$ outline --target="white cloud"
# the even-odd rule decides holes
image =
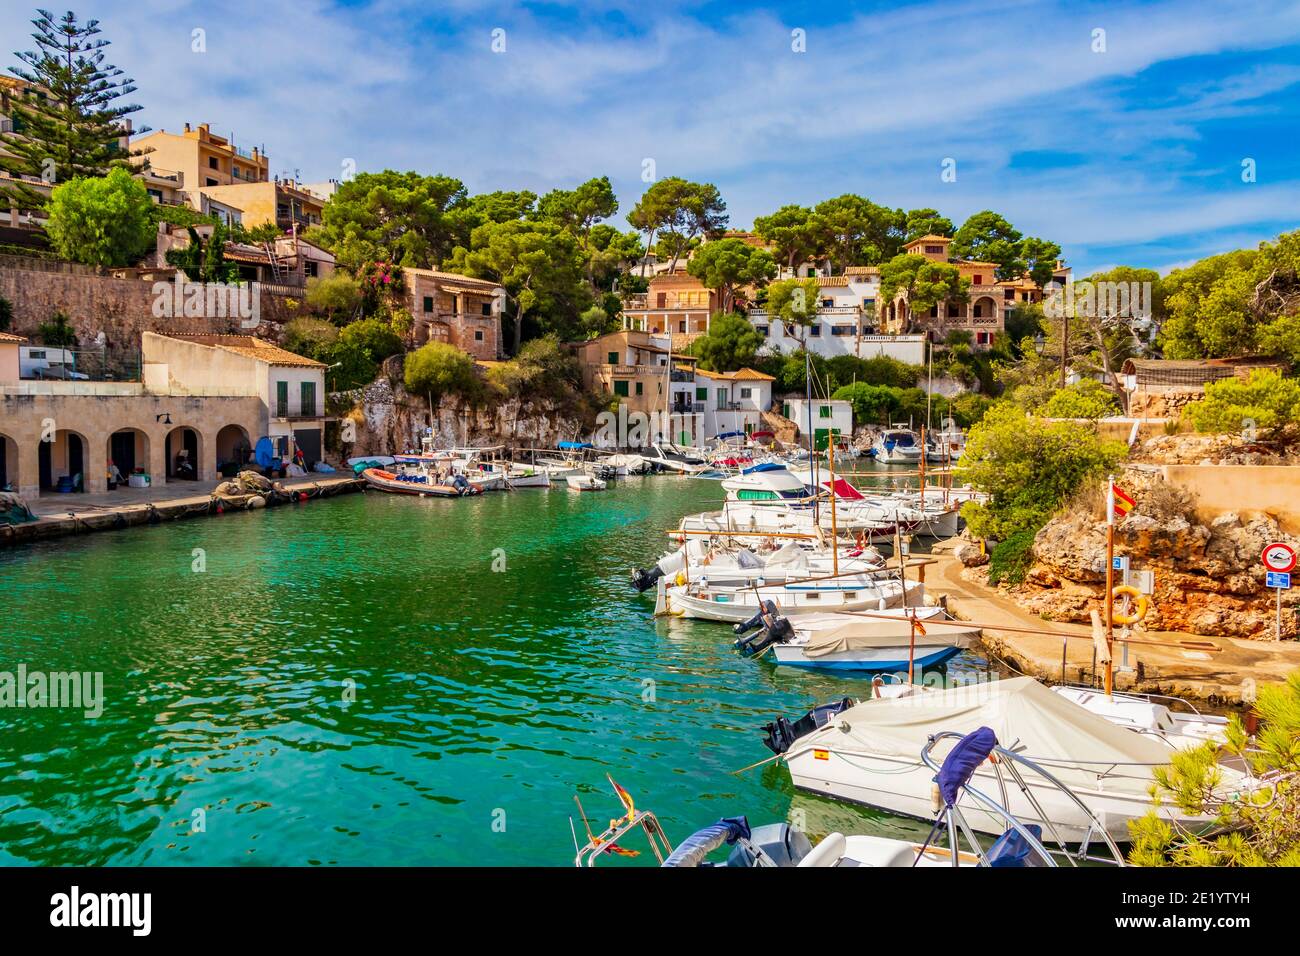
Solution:
[[[984,207],[1004,211],[1024,232],[1056,238],[1085,259],[1091,246],[1141,243],[1297,217],[1297,192],[1286,183],[1218,185],[1237,171],[1199,168],[1196,148],[1204,122],[1268,113],[1300,78],[1300,67],[1264,64],[1234,75],[1187,83],[1162,102],[1134,101],[1144,69],[1180,58],[1272,48],[1300,38],[1300,6],[1276,1],[1255,3],[1249,16],[1225,16],[1221,5],[1200,0],[1095,8],[993,0],[895,6],[833,24],[822,17],[804,25],[761,10],[703,23],[686,6],[607,3],[600,12],[584,6],[562,25],[555,7],[515,7],[464,0],[431,8],[413,0],[388,0],[348,9],[322,0],[231,0],[218,6],[174,0],[137,0],[102,15],[111,58],[137,79],[144,121],[159,129],[206,121],[246,145],[265,144],[275,172],[300,170],[308,180],[336,176],[347,157],[364,169],[410,168],[456,175],[474,190],[526,187],[541,190],[608,173],[628,208],[645,185],[639,179],[643,158],[654,157],[659,176],[676,174],[718,182],[738,224],[787,201],[810,202],[851,189],[892,205],[936,206],[955,220]],[[1037,169],[1012,162],[1026,151],[1078,153],[1078,163]],[[27,10],[0,11],[0,35],[27,34]],[[948,155],[958,160],[958,182],[940,183],[938,162]],[[190,30],[206,29],[208,53],[190,53]],[[1092,28],[1107,30],[1107,53],[1091,52]],[[807,31],[807,53],[791,52],[790,30]],[[491,52],[491,29],[506,29],[506,53]]]

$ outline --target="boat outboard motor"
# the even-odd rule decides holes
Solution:
[[[723,818],[716,823],[700,830],[683,840],[662,864],[663,867],[697,867],[710,865],[704,862],[708,854],[725,844],[735,844],[739,841],[748,841],[751,835],[751,829],[745,816],[730,818]]]
[[[664,575],[663,569],[657,565],[650,569],[635,569],[632,574],[632,583],[637,592],[644,592],[654,587],[659,579]]]
[[[748,840],[739,841],[728,857],[726,867],[742,867],[751,868],[760,866],[795,867],[812,849],[811,842],[805,833],[785,822],[779,822],[754,828]]]
[[[764,615],[777,616],[777,608],[775,602],[768,600],[760,603],[760,608],[754,616],[746,621],[733,626],[733,632],[737,635],[741,635],[764,625]]]
[[[780,716],[774,722],[764,725],[761,729],[765,731],[764,744],[777,755],[786,753],[798,740],[828,723],[833,717],[854,706],[855,702],[851,698],[847,698],[821,705],[811,710],[802,717],[792,721]]]
[[[746,656],[751,656],[759,654],[774,643],[785,643],[794,638],[794,630],[789,620],[781,615],[775,615],[768,620],[767,626],[749,637],[738,638],[735,642],[735,646]]]
[[[457,490],[459,494],[464,495],[471,492],[471,487],[468,481],[463,475],[458,474],[451,480],[451,485]]]

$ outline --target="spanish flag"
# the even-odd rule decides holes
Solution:
[[[1120,518],[1124,517],[1135,507],[1135,500],[1121,488],[1113,482],[1111,484],[1111,496],[1113,513]]]
[[[613,780],[611,776],[607,772],[607,778],[627,811],[627,815],[626,819],[631,819],[635,811],[633,799],[627,791]]]

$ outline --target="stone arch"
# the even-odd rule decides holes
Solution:
[[[92,449],[86,437],[79,432],[69,429],[57,429],[48,441],[38,439],[38,486],[41,494],[56,493],[60,487],[77,491],[84,491],[98,480],[91,476]]]
[[[6,434],[0,432],[0,490],[11,490],[17,493],[23,487],[20,480],[24,477],[21,473],[18,441]]]
[[[109,433],[105,441],[105,458],[106,470],[109,462],[119,470],[125,480],[137,469],[147,473],[152,473],[151,450],[151,438],[142,428],[124,427]],[[162,476],[152,476],[154,481],[160,481]]]
[[[219,474],[224,466],[235,465],[240,469],[244,467],[253,448],[253,443],[247,431],[239,424],[232,423],[224,426],[217,432],[215,443],[215,462],[216,468]]]
[[[202,436],[197,428],[186,425],[180,425],[169,429],[164,440],[164,468],[167,481],[201,478],[204,473],[204,452]],[[179,475],[177,471],[177,459],[182,450],[187,452],[186,458],[195,471],[189,476]]]
[[[973,308],[973,318],[988,319],[996,319],[998,306],[995,300],[989,296],[981,296],[974,301]]]

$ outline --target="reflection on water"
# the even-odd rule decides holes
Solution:
[[[664,529],[721,497],[716,483],[665,477],[619,481],[603,494],[531,490],[455,502],[374,494],[54,542],[0,552],[5,618],[0,637],[0,670],[102,671],[106,708],[97,721],[65,709],[0,709],[0,862],[58,864],[567,864],[573,858],[569,822],[577,792],[597,829],[620,809],[603,776],[607,772],[657,813],[674,841],[721,816],[747,814],[755,824],[787,817],[792,791],[786,770],[773,764],[738,776],[731,772],[766,757],[757,728],[779,714],[795,716],[822,700],[864,693],[865,683],[754,663],[734,654],[727,625],[652,619],[652,600],[627,587],[628,570],[651,563],[666,548]],[[901,825],[869,816],[874,833]]]

